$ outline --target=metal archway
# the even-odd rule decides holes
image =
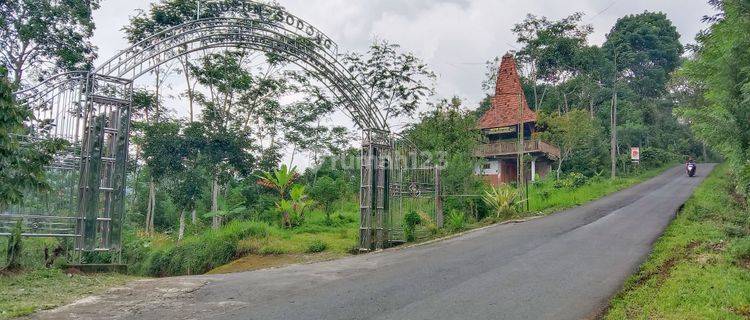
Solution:
[[[381,158],[393,149],[392,136],[384,118],[355,79],[339,61],[337,45],[321,31],[282,8],[248,0],[223,0],[204,2],[195,20],[158,32],[122,51],[92,71],[69,72],[53,76],[31,88],[15,93],[17,100],[35,112],[36,119],[28,125],[45,133],[27,139],[61,138],[70,142],[70,149],[57,157],[50,171],[61,176],[60,180],[69,182],[52,195],[45,195],[45,201],[54,205],[42,211],[22,205],[0,214],[0,236],[7,232],[11,222],[21,219],[26,224],[26,236],[46,236],[73,237],[78,251],[121,251],[122,222],[124,217],[125,189],[133,84],[135,80],[166,62],[197,51],[216,48],[239,48],[279,54],[316,77],[344,104],[343,109],[365,134],[362,147],[362,184],[360,195],[362,224],[360,234],[362,250],[383,247],[388,238],[382,230],[389,228],[382,224],[389,208],[382,206],[389,193]]]

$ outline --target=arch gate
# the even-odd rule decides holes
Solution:
[[[357,81],[339,61],[338,46],[320,30],[282,8],[247,0],[199,1],[196,19],[159,32],[122,51],[92,71],[69,72],[53,76],[31,88],[14,93],[18,102],[34,110],[36,118],[30,126],[39,132],[23,139],[63,138],[69,142],[69,148],[57,156],[49,171],[53,188],[51,192],[28,195],[25,204],[13,206],[0,213],[0,235],[8,235],[15,221],[23,221],[25,236],[74,238],[75,250],[84,252],[97,251],[121,252],[123,219],[125,211],[126,182],[133,84],[135,80],[166,62],[197,51],[216,48],[239,48],[279,54],[316,77],[344,104],[343,109],[363,132],[360,202],[361,211],[360,248],[364,251],[387,246],[389,242],[402,240],[399,232],[400,220],[394,220],[390,203],[398,202],[397,198],[408,197],[415,192],[390,192],[395,187],[401,190],[391,177],[397,171],[403,176],[403,166],[396,170],[389,169],[388,155],[396,154],[397,144],[383,117]],[[418,188],[434,189],[434,180],[432,187],[423,183]]]

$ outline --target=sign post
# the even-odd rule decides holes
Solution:
[[[632,147],[631,150],[631,160],[635,163],[640,163],[641,158],[640,149],[639,147]]]

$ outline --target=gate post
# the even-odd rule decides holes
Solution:
[[[360,200],[360,233],[359,250],[365,252],[384,248],[388,240],[385,223],[388,206],[388,195],[389,191],[388,172],[390,150],[391,150],[390,136],[387,132],[367,130],[364,134],[361,152],[361,177]]]
[[[121,258],[122,242],[122,226],[124,218],[129,130],[130,126],[133,84],[131,80],[95,74],[89,74],[85,94],[84,138],[81,152],[77,233],[76,251],[114,251],[113,260]]]
[[[436,224],[438,228],[444,228],[444,215],[442,202],[441,183],[440,177],[441,173],[441,165],[435,165],[434,171],[435,177],[434,184],[435,182],[435,206]]]

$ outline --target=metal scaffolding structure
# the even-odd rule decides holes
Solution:
[[[16,221],[23,221],[25,236],[74,237],[76,250],[120,252],[126,190],[125,185],[133,85],[134,81],[165,63],[197,51],[219,48],[245,49],[277,54],[308,72],[323,83],[340,101],[344,101],[343,109],[366,134],[362,150],[362,223],[364,229],[372,228],[372,209],[377,217],[374,238],[363,230],[361,248],[381,248],[390,241],[388,207],[389,198],[404,196],[402,192],[388,195],[393,170],[389,170],[388,159],[398,148],[385,120],[358,82],[340,62],[337,45],[323,33],[308,23],[279,7],[247,0],[224,0],[202,2],[195,20],[161,31],[124,50],[91,71],[69,72],[50,77],[33,87],[15,93],[16,100],[34,111],[36,118],[28,125],[37,133],[21,139],[63,139],[69,142],[70,148],[56,157],[54,164],[50,168],[50,177],[54,177],[52,192],[30,195],[25,203],[0,212],[0,235],[8,235]]]

